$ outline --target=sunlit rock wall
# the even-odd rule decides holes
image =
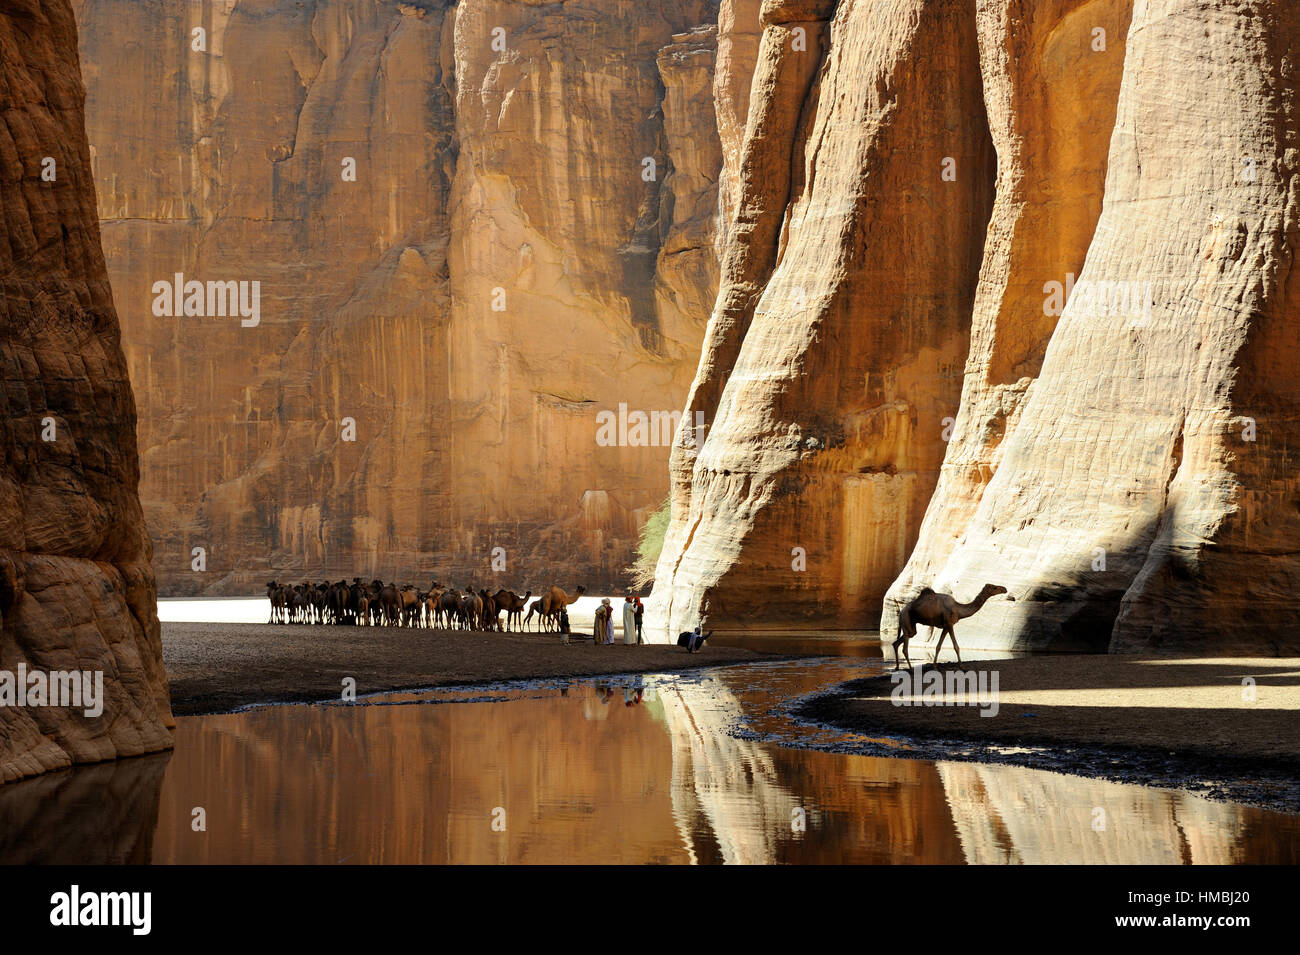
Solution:
[[[726,229],[719,293],[672,460],[673,515],[658,570],[650,617],[661,636],[693,625],[703,610],[712,626],[736,627],[795,622],[862,627],[907,556],[944,457],[944,418],[956,415],[975,284],[993,192],[994,156],[981,102],[974,5],[961,2],[834,3],[769,1],[762,6],[763,31]]]
[[[712,103],[717,1],[543,3],[496,0],[316,0],[295,4],[182,0],[77,0],[99,208],[131,376],[140,397],[141,493],[157,547],[156,570],[166,592],[247,593],[272,576],[446,577],[523,586],[613,586],[631,559],[639,526],[666,495],[668,442],[598,444],[599,413],[680,411],[716,288],[717,182],[721,153]],[[258,324],[240,315],[155,315],[155,282],[260,281]]]
[[[999,157],[997,191],[973,313],[971,336],[961,400],[938,485],[909,562],[886,596],[882,632],[895,632],[897,607],[926,585],[953,591],[959,600],[972,600],[985,582],[1002,583],[1000,573],[986,580],[948,579],[939,573],[955,542],[961,537],[1006,449],[1005,438],[1014,428],[1057,323],[1061,303],[1049,302],[1043,285],[1079,275],[1100,214],[1132,0],[1058,0],[1032,4],[989,0],[978,8],[986,110]],[[997,600],[982,612],[995,612]],[[962,624],[963,637],[972,625]]]
[[[66,0],[15,0],[0,8],[0,316],[0,354],[4,369],[0,403],[0,676],[9,684],[0,711],[0,782],[48,770],[169,748],[172,721],[163,666],[150,550],[137,493],[138,471],[134,404],[102,251],[83,115],[84,90],[78,62],[75,20]],[[16,683],[53,671],[98,672],[103,682],[102,714],[86,715],[87,706],[20,705]]]
[[[1130,650],[1164,648],[1293,654],[1300,646],[1300,625],[1288,611],[1300,580],[1298,482],[1292,450],[1300,439],[1300,324],[1291,272],[1296,236],[1297,103],[1291,66],[1300,50],[1300,7],[1268,0],[1228,4],[1191,0],[1151,0],[1134,4],[1108,157],[1102,208],[1075,286],[1037,368],[1025,365],[1026,395],[981,487],[954,480],[954,505],[970,517],[929,523],[902,595],[923,577],[968,597],[986,580],[1008,586],[1015,601],[996,599],[962,626],[962,646]],[[966,424],[977,430],[989,421],[982,409],[998,379],[972,360],[967,392],[980,398]],[[1028,255],[1040,283],[1069,259],[1051,261]],[[996,347],[1004,324],[977,311]],[[981,20],[985,40],[997,17]],[[1083,33],[1066,14],[1065,32]],[[1033,316],[1032,299],[1017,314]],[[931,513],[948,506],[937,496]]]
[[[898,606],[926,584],[969,601],[986,582],[1010,588],[962,626],[964,647],[1295,652],[1300,629],[1284,611],[1300,575],[1292,541],[1300,534],[1297,482],[1289,451],[1299,437],[1298,328],[1287,284],[1295,226],[1292,185],[1297,136],[1292,75],[1299,11],[1272,0],[1226,3],[1209,0],[891,0],[876,3],[769,0],[734,182],[722,190],[721,285],[686,410],[704,415],[703,443],[683,428],[671,455],[673,514],[650,609],[663,637],[706,617],[719,628],[804,624],[894,630]]]

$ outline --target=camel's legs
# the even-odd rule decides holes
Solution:
[[[899,669],[898,664],[898,646],[900,642],[902,646],[903,656],[907,663],[909,670],[912,668],[909,651],[909,644],[910,640],[915,634],[914,630],[909,631],[900,625],[898,640],[895,641],[894,646],[896,657],[896,663],[895,670]]]
[[[954,650],[956,654],[958,664],[961,665],[960,651],[955,638],[955,631],[951,629],[949,632]]]
[[[941,651],[945,638],[951,634],[951,629],[946,625],[945,625],[940,635],[939,640],[934,652],[934,656],[932,662],[937,664],[939,655]]]

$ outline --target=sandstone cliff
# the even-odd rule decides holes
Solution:
[[[138,469],[134,404],[102,251],[83,115],[84,92],[77,55],[76,25],[66,0],[15,0],[0,10],[0,251],[0,352],[4,366],[0,435],[0,669],[13,680],[33,671],[100,671],[103,675],[103,713],[88,717],[84,707],[18,706],[13,698],[0,707],[0,782],[56,768],[169,748],[172,721],[163,666],[151,553],[137,496]]]
[[[156,571],[167,593],[250,593],[271,576],[371,575],[482,581],[504,559],[501,584],[610,586],[629,562],[639,525],[666,493],[667,443],[598,445],[598,413],[680,410],[716,288],[714,241],[721,148],[712,111],[717,0],[534,2],[492,0],[316,0],[295,4],[169,0],[76,0],[88,92],[87,114],[105,243],[131,376],[140,397],[141,495],[157,546]],[[155,315],[155,284],[183,280],[261,283],[257,325],[227,314]]]
[[[942,418],[955,414],[983,238],[992,200],[993,153],[980,97],[974,7],[968,3],[769,2],[762,6],[763,35],[752,85],[733,213],[727,225],[721,284],[686,411],[690,423],[699,412],[706,426],[703,444],[692,447],[684,429],[673,451],[673,518],[658,569],[651,616],[672,632],[692,624],[703,606],[717,625],[789,620],[859,626],[902,564],[935,483],[944,451]],[[941,178],[950,163],[957,180]]]
[[[1299,11],[1273,0],[1225,4],[1201,0],[891,0],[876,3],[767,0],[731,221],[724,228],[720,291],[688,403],[709,421],[702,448],[683,430],[672,453],[673,517],[652,604],[669,633],[706,614],[721,627],[786,619],[848,626],[894,628],[898,604],[927,584],[969,600],[986,581],[1010,588],[962,626],[962,646],[1069,649],[1183,648],[1293,653],[1300,631],[1285,611],[1300,572],[1293,542],[1300,533],[1295,479],[1297,324],[1287,282],[1294,243],[1295,60]],[[798,60],[789,34],[796,21],[821,40],[820,63]]]
[[[1296,293],[1288,283],[1296,237],[1296,88],[1290,65],[1300,51],[1300,12],[1294,4],[1264,0],[1230,5],[1183,0],[1154,0],[1134,4],[1108,155],[1102,207],[1072,294],[1040,360],[1020,368],[968,364],[968,393],[982,406],[1001,383],[1023,375],[1026,395],[981,487],[955,479],[954,497],[965,515],[925,535],[899,592],[919,576],[967,592],[989,579],[1009,587],[1015,602],[995,600],[963,626],[963,643],[996,646],[1128,650],[1154,648],[1290,653],[1300,649],[1300,627],[1288,611],[1300,577],[1298,487],[1292,449],[1300,438],[1300,329]],[[1008,336],[992,307],[976,314],[995,356]],[[1030,249],[1020,255],[1040,284],[1069,260],[1044,261]],[[982,26],[995,31],[1017,4],[988,4]],[[1079,20],[1078,3],[1058,10],[1067,31]],[[1042,175],[1032,154],[1023,156],[1027,181]],[[975,408],[970,427],[987,426]],[[1073,95],[1077,76],[1059,84]],[[1120,4],[1096,4],[1123,14]]]

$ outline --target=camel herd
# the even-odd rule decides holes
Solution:
[[[579,586],[572,598],[559,586],[553,586],[529,604],[530,590],[521,596],[504,588],[492,594],[470,586],[460,590],[432,581],[428,590],[420,590],[409,584],[400,586],[375,579],[368,584],[355,577],[350,585],[345,581],[283,585],[271,580],[266,586],[271,608],[269,623],[338,624],[415,627],[509,632],[512,624],[523,630],[537,617],[537,629],[558,630],[562,611],[585,594],[585,587]]]

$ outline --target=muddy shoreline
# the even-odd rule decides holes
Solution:
[[[856,736],[850,740],[816,749],[881,757],[997,763],[1154,787],[1180,789],[1208,798],[1300,814],[1300,729],[1295,708],[1300,674],[1291,660],[1203,660],[1109,656],[1051,656],[939,665],[938,671],[998,670],[1000,699],[997,716],[981,717],[977,706],[900,706],[890,698],[895,686],[888,674],[852,681],[786,704],[791,718]],[[1242,679],[1255,679],[1253,702],[1243,698]]]
[[[225,713],[255,704],[332,702],[341,699],[344,679],[355,679],[357,697],[383,692],[496,683],[503,681],[589,677],[684,670],[805,656],[799,653],[769,653],[733,647],[705,647],[696,655],[669,645],[594,645],[589,636],[573,635],[578,642],[564,647],[555,633],[487,633],[378,627],[164,622],[163,627],[163,657],[169,681],[173,714],[180,716]]]

